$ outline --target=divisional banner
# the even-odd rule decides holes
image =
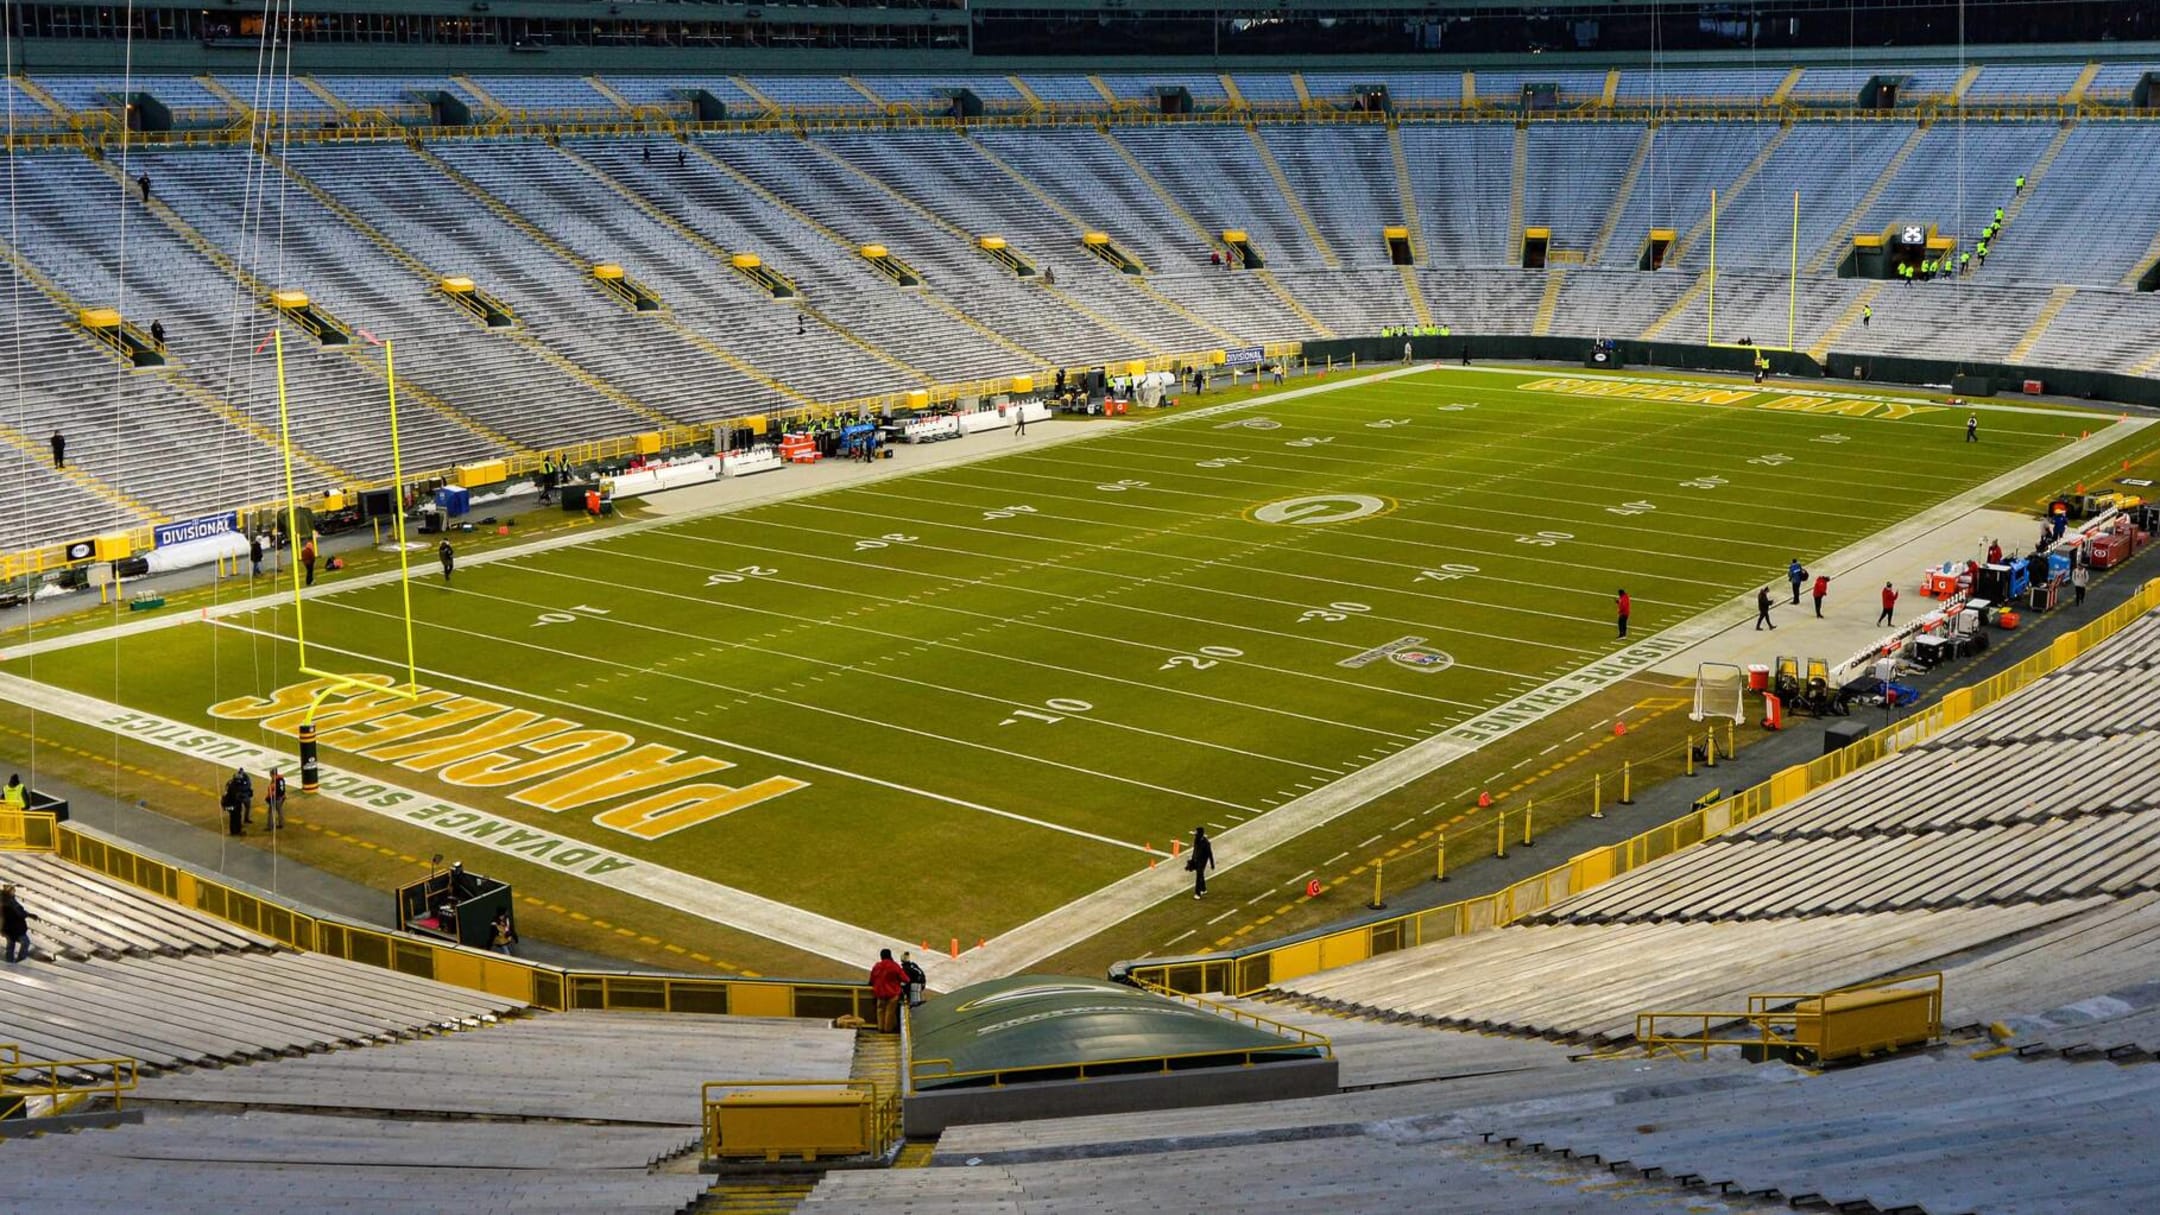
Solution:
[[[1259,346],[1226,349],[1224,366],[1231,370],[1240,370],[1258,367],[1264,359],[1264,348]]]
[[[160,548],[239,532],[239,522],[236,510],[220,514],[200,517],[157,527],[154,532],[154,547]]]

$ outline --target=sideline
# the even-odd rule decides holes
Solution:
[[[1214,836],[1221,874],[1230,870],[1522,728],[1753,620],[1751,591],[1554,680],[1491,711]],[[957,961],[941,961],[940,974],[956,973],[956,984],[1009,974],[1080,943],[1165,900],[1185,895],[1191,883],[1180,867],[1168,866],[1129,875],[1007,932]],[[2007,492],[2083,458],[2121,438],[2111,426],[2147,427],[2151,419],[2126,419],[2063,446],[1825,557],[1825,568],[1842,570],[1860,564],[1866,554],[1894,549],[1983,508]]]
[[[1230,870],[1594,693],[1618,684],[1676,653],[1735,627],[1734,611],[1752,605],[1746,594],[1583,666],[1472,720],[1275,808],[1216,837]],[[1136,872],[1049,911],[940,966],[941,986],[955,986],[1013,972],[1098,934],[1186,889],[1184,872],[1172,865]],[[853,965],[890,941],[865,929],[662,867],[639,862],[611,873],[648,875],[615,886],[640,897]],[[1855,543],[1826,559],[1837,569],[1856,562],[1862,553],[1903,544],[2121,438],[2105,427]],[[861,484],[857,482],[802,486],[609,529],[552,538],[477,555],[473,564],[507,560]],[[1424,363],[1108,428],[1074,427],[1103,435],[1229,413],[1439,369],[1442,365]],[[141,721],[153,716],[0,673],[0,692],[12,691],[20,703],[43,703],[61,717],[133,737],[111,721],[116,715]],[[180,616],[123,624],[15,649],[1,661],[253,611],[290,598],[274,593],[203,610],[197,619]],[[314,591],[318,595],[390,584],[400,575],[388,570]],[[332,794],[348,804],[412,824],[407,816]],[[979,454],[947,464],[992,457],[1014,448],[986,443]],[[211,738],[210,733],[173,721],[177,734]],[[219,739],[274,759],[285,758],[251,744]],[[2124,418],[2113,423],[2140,429],[2153,421]],[[935,466],[893,470],[894,478]],[[179,749],[157,738],[144,738],[155,745]],[[441,801],[415,793],[422,804]]]
[[[1008,431],[998,430],[929,448],[926,459],[887,469],[882,461],[860,476],[800,482],[766,492],[711,503],[681,512],[656,512],[654,516],[595,531],[584,531],[503,547],[459,559],[460,568],[489,564],[671,527],[763,506],[844,490],[1036,449],[1044,444],[1014,445]],[[1431,366],[1418,364],[1127,422],[1053,423],[1043,436],[1055,445],[1104,437],[1293,400],[1431,370]],[[24,643],[0,653],[0,664],[85,645],[105,643],[173,627],[247,614],[292,602],[292,589],[281,575],[279,590],[198,609],[197,614],[154,616]],[[403,576],[400,570],[385,570],[304,589],[303,597],[312,599],[394,584]],[[700,485],[675,492],[688,496],[708,489]],[[808,470],[790,467],[779,475],[788,477]],[[830,467],[844,473],[859,466],[837,464]],[[742,484],[722,479],[717,488]]]

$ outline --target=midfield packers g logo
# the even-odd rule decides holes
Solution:
[[[1378,496],[1361,494],[1324,494],[1287,499],[1262,505],[1247,512],[1247,517],[1257,522],[1271,524],[1311,525],[1347,522],[1391,511],[1396,506],[1392,500]]]

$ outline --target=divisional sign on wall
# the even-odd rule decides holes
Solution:
[[[1226,349],[1224,366],[1229,369],[1238,370],[1260,366],[1264,358],[1264,348],[1259,346]]]
[[[234,533],[240,529],[237,512],[230,511],[222,514],[201,517],[158,527],[154,533],[154,545],[158,548]]]

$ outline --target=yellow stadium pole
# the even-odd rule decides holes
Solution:
[[[1715,302],[1717,211],[1717,191],[1713,188],[1710,192],[1709,268],[1708,274],[1707,323],[1706,345],[1715,345],[1714,307]]]
[[[1788,352],[1796,348],[1797,280],[1797,259],[1800,217],[1800,193],[1797,189],[1794,193],[1791,256],[1789,280],[1788,338],[1787,346]]]
[[[408,687],[418,688],[410,588],[410,560],[403,507],[402,447],[399,437],[393,350],[389,339],[383,342],[393,462],[393,503],[395,523],[394,532],[399,555],[407,648]]]
[[[290,435],[288,396],[282,345],[282,330],[273,330],[273,341],[281,448],[287,491],[288,539],[291,549],[290,567],[295,614],[295,636],[301,667],[307,666],[304,633],[304,614],[301,607],[303,585],[300,553],[303,542],[297,531],[297,501],[292,457],[293,447]]]

